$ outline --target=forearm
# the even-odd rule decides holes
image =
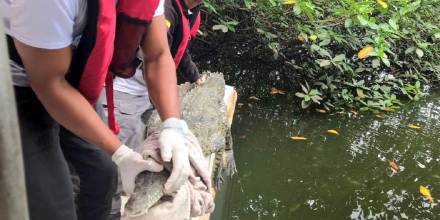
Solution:
[[[122,143],[118,139],[104,123],[92,107],[82,95],[65,80],[59,78],[46,82],[31,82],[31,86],[46,109],[55,120],[67,129],[71,131],[75,134],[89,142],[98,146],[112,155]]]
[[[145,80],[147,84],[150,97],[160,116],[163,121],[169,118],[180,118],[180,114],[177,85],[177,79],[174,62],[171,55],[167,40],[167,28],[165,24],[164,16],[155,16],[153,19],[143,39],[142,48],[144,56],[145,72]]]
[[[145,75],[149,93],[150,97],[158,111],[162,120],[173,117],[174,118],[180,118],[180,113],[179,109],[178,96],[177,83],[175,70],[175,66],[170,54],[169,51],[163,51],[156,59],[150,60],[145,60],[145,69],[146,73]]]

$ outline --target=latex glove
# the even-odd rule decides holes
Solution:
[[[207,78],[206,74],[204,74],[200,76],[198,80],[197,78],[196,84],[198,85],[201,85],[206,82],[206,78]]]
[[[189,155],[191,164],[196,173],[196,175],[194,175],[190,176],[190,181],[194,182],[192,178],[192,177],[197,176],[202,180],[206,187],[205,191],[209,191],[211,187],[211,175],[209,171],[209,167],[208,162],[205,158],[199,143],[197,139],[194,134],[190,131],[189,131],[187,135],[186,141],[188,141],[186,143],[189,149]]]
[[[171,174],[164,187],[164,194],[171,194],[177,191],[187,180],[192,171],[191,169],[188,149],[185,143],[185,138],[188,132],[188,128],[186,123],[182,120],[175,118],[169,118],[163,122],[162,127],[159,138],[160,149],[161,157],[164,162],[172,162],[172,169]]]
[[[159,172],[163,170],[163,166],[152,159],[148,159],[144,160],[140,154],[135,152],[131,149],[125,145],[121,145],[112,156],[112,160],[116,163],[119,169],[121,176],[122,188],[125,193],[129,194],[133,193],[135,185],[135,179],[138,174],[144,171]]]

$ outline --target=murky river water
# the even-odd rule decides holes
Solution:
[[[213,220],[256,220],[275,219],[284,220],[297,219],[301,220],[334,219],[440,219],[440,206],[431,203],[419,193],[420,184],[427,187],[431,190],[435,202],[440,202],[440,133],[440,94],[433,95],[421,102],[405,106],[399,112],[385,114],[383,119],[373,115],[353,114],[338,115],[316,114],[298,114],[291,102],[281,95],[257,101],[241,97],[243,106],[237,107],[233,128],[235,155],[239,173],[222,190],[218,197],[217,209]],[[307,141],[294,141],[288,138],[295,135],[305,136]],[[397,173],[390,166],[388,160],[394,161],[398,167]],[[327,129],[336,129],[340,135],[326,134]],[[407,124],[416,124],[422,128],[418,129],[408,128]]]

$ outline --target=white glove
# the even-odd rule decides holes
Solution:
[[[135,185],[135,179],[138,174],[146,170],[153,172],[159,172],[163,170],[163,166],[155,161],[156,160],[150,159],[144,160],[141,155],[135,152],[129,148],[125,145],[121,145],[114,153],[112,156],[112,160],[116,163],[120,171],[121,176],[122,188],[125,193],[129,194],[133,193]]]
[[[161,157],[164,162],[172,162],[173,167],[169,178],[165,184],[164,189],[164,194],[171,194],[177,191],[187,180],[192,171],[190,164],[189,154],[187,146],[185,144],[185,138],[188,132],[188,127],[185,121],[175,118],[169,118],[163,122],[161,132],[159,137],[160,149]]]

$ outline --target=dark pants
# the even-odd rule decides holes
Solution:
[[[15,90],[23,150],[27,193],[30,216],[30,220],[103,220],[107,218],[111,207],[111,198],[115,191],[116,181],[116,168],[108,155],[94,146],[82,140],[63,128],[48,114],[31,89],[27,88],[16,87]],[[66,159],[70,162],[80,176],[80,194],[78,195],[77,214],[75,212],[75,207],[73,197],[73,190]]]
[[[83,140],[62,127],[60,129],[60,142],[62,150],[66,159],[76,172],[79,177],[79,193],[77,197],[78,220],[106,220],[110,212],[111,207],[112,197],[116,190],[117,172],[116,166],[112,161],[109,155],[95,146],[88,143]]]

